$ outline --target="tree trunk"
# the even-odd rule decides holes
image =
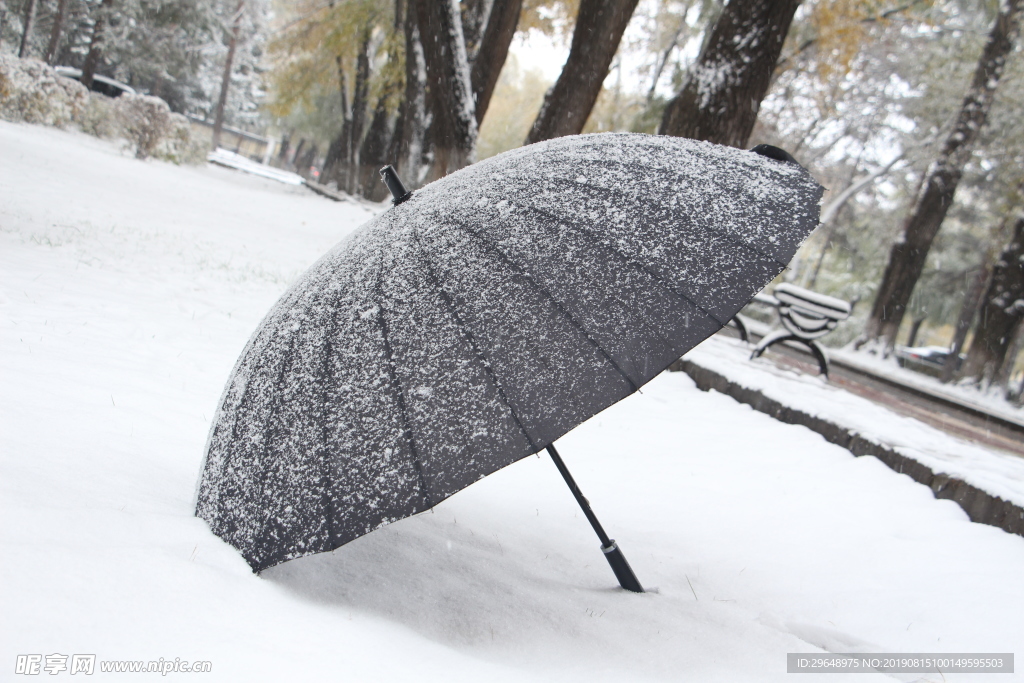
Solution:
[[[231,35],[229,41],[229,46],[224,68],[220,93],[216,107],[212,143],[211,147],[215,150],[219,147],[224,120],[225,109],[230,86],[230,82],[234,58],[237,46],[244,6],[244,0],[239,0],[232,21]]]
[[[494,0],[480,45],[472,64],[471,81],[475,106],[475,115],[478,126],[482,122],[508,53],[509,47],[517,28],[523,0]]]
[[[53,20],[48,46],[45,54],[44,59],[51,66],[55,65],[67,9],[67,0],[58,0],[57,5],[57,10]]]
[[[4,28],[6,25],[7,20],[8,10],[7,6],[4,0],[0,0],[0,48],[2,48],[2,37],[4,33]]]
[[[984,296],[984,302],[977,328],[961,374],[985,382],[992,381],[1003,362],[1022,316],[1024,304],[1024,215],[1016,219],[1011,240],[1002,251],[994,268],[990,284]]]
[[[414,7],[407,5],[403,28],[405,35],[405,89],[393,138],[389,156],[407,187],[414,189],[419,186],[419,182],[426,125],[426,80],[423,50],[420,40]]]
[[[913,319],[906,344],[907,347],[914,347],[921,327],[926,318],[924,316]]]
[[[562,136],[578,134],[582,131],[600,92],[623,34],[637,4],[637,0],[581,0],[569,56],[557,81],[548,92],[525,142],[530,144]]]
[[[353,195],[360,190],[359,172],[360,164],[360,149],[362,142],[367,112],[370,70],[370,41],[371,35],[369,25],[364,32],[356,64],[356,77],[354,85],[352,101],[351,128],[348,151],[348,164],[346,191]]]
[[[965,295],[954,331],[954,335],[950,345],[950,352],[945,361],[940,376],[942,382],[947,383],[952,380],[958,369],[959,357],[964,345],[968,333],[976,317],[989,281],[990,273],[987,262],[975,274]]]
[[[388,104],[391,94],[385,91],[379,98],[368,130],[360,150],[360,169],[359,178],[361,194],[372,201],[382,201],[390,194],[387,188],[382,182],[377,172],[390,161],[386,158],[390,140]]]
[[[291,150],[290,143],[291,135],[289,132],[285,132],[282,137],[277,154],[277,166],[281,168],[287,167]]]
[[[351,159],[352,126],[351,113],[348,105],[347,80],[344,70],[342,56],[336,55],[336,61],[339,83],[339,89],[342,118],[342,126],[337,136],[330,143],[326,156],[321,181],[326,184],[333,180],[339,190],[348,191]]]
[[[329,184],[331,180],[335,181],[337,187],[342,188],[345,186],[338,182],[338,177],[341,167],[341,163],[344,159],[343,140],[345,133],[343,123],[343,131],[333,138],[328,146],[320,179],[321,184]]]
[[[37,0],[29,0],[26,9],[26,13],[23,31],[18,54],[18,58],[26,58],[28,55],[32,33],[33,33],[37,10]]]
[[[427,181],[444,176],[473,162],[478,132],[468,64],[457,0],[415,0],[417,21],[424,52],[428,87],[430,91],[429,101],[432,109],[431,134],[434,158]]]
[[[114,0],[102,0],[97,12],[97,16],[90,39],[90,45],[83,66],[80,81],[85,87],[91,90],[94,76],[99,64],[102,52],[102,47],[107,16],[113,10]]]
[[[787,34],[800,0],[730,0],[716,22],[697,62],[679,93],[667,104],[659,130],[660,134],[684,137],[744,148],[756,121],[761,102],[767,92]]]
[[[306,140],[303,138],[301,138],[290,160],[290,164],[293,169],[298,169],[301,156],[306,144]]]
[[[919,190],[912,210],[904,223],[901,235],[893,246],[865,331],[866,340],[883,340],[887,348],[891,348],[915,286],[923,270],[927,254],[951,204],[962,173],[980,129],[984,124],[1002,74],[1007,56],[1013,49],[1020,25],[1021,0],[1009,0],[1002,7],[990,34],[953,130],[945,142],[937,159],[930,165]]]
[[[677,45],[680,38],[684,33],[688,33],[688,24],[684,15],[680,20],[677,28],[671,40],[666,48],[660,53],[646,98],[648,103],[653,100],[657,86],[671,53]]]
[[[481,46],[485,30],[492,7],[496,0],[461,0],[461,21],[468,62],[472,65]]]
[[[316,162],[318,154],[318,147],[316,143],[312,143],[301,157],[297,154],[296,159],[297,173],[307,180],[309,180],[312,174],[311,172],[312,168]]]
[[[1016,363],[1017,357],[1024,348],[1024,324],[1018,323],[1015,329],[1012,342],[1010,344],[1005,357],[996,375],[995,383],[1003,389],[1007,400],[1019,399],[1020,391],[1012,389],[1009,385]]]
[[[394,125],[387,149],[384,154],[387,162],[393,164],[401,177],[399,158],[402,154],[402,145],[404,137],[404,124],[406,104],[404,91],[399,103]],[[408,80],[410,53],[408,46],[408,34],[406,26],[407,14],[405,10],[405,4],[403,0],[395,0],[394,13],[394,30],[396,34],[400,29],[403,33],[404,45],[403,63],[405,67],[406,85],[406,92],[408,89]]]

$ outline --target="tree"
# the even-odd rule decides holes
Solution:
[[[1008,357],[1007,353],[1024,313],[1024,210],[1013,221],[1012,233],[1009,241],[1003,249],[993,269],[990,282],[984,294],[982,307],[972,343],[960,375],[988,383],[995,379],[1005,361],[1013,364],[1014,359]]]
[[[245,7],[245,0],[239,0],[231,20],[231,28],[227,54],[222,77],[220,93],[215,111],[215,116],[211,146],[215,151],[219,146],[224,121],[224,113],[231,81],[232,69],[240,31],[242,18]]]
[[[114,9],[114,0],[102,0],[97,12],[98,15],[95,20],[90,38],[89,47],[82,69],[81,83],[86,87],[91,89],[95,73],[100,64],[100,60],[103,50],[104,42],[106,38],[105,33],[107,24]]]
[[[349,178],[352,172],[351,163],[353,157],[352,152],[352,121],[351,110],[348,105],[347,86],[347,79],[344,70],[342,57],[338,55],[335,59],[337,65],[342,125],[340,130],[336,136],[331,142],[328,148],[320,181],[326,183],[333,181],[338,188],[345,189],[349,187]]]
[[[388,191],[378,175],[378,170],[392,161],[387,158],[390,139],[388,103],[392,93],[385,92],[378,99],[370,125],[359,152],[360,167],[359,174],[359,192],[372,201],[381,201],[388,197]]]
[[[831,234],[834,228],[834,222],[837,215],[850,199],[863,189],[871,185],[875,181],[889,173],[893,166],[903,158],[904,153],[900,153],[887,163],[864,177],[850,183],[846,188],[821,211],[819,224],[819,228],[824,228],[823,243],[809,281],[806,286],[812,289],[815,287],[825,255],[828,250]]]
[[[412,0],[415,5],[419,34],[423,45],[432,115],[431,136],[434,158],[428,179],[438,178],[473,163],[478,129],[472,92],[468,60],[457,0]]]
[[[394,163],[410,188],[442,176],[474,160],[478,121],[485,111],[517,25],[522,0],[473,0],[465,2],[461,17],[457,1],[375,0],[349,0],[324,5],[321,0],[298,0],[290,9],[271,48],[275,61],[271,79],[274,93],[268,110],[288,129],[329,143],[322,181],[336,182],[341,189],[376,197],[381,186],[375,175],[381,163]],[[460,32],[464,27],[472,42],[471,50]],[[420,37],[430,36],[425,45]]]
[[[37,0],[28,0],[25,12],[26,13],[23,31],[18,53],[18,58],[26,58],[28,54],[31,38],[34,28],[37,10]]]
[[[54,15],[48,44],[44,59],[49,65],[55,65],[57,57],[64,23],[67,11],[67,0],[57,0],[57,9]]]
[[[522,8],[522,0],[493,0],[487,23],[478,47],[473,52],[471,75],[472,92],[475,103],[475,113],[477,124],[482,123],[503,66],[506,60],[510,44],[515,34]]]
[[[558,79],[548,92],[525,142],[529,144],[561,136],[580,134],[596,102],[624,32],[639,0],[581,0],[568,58]]]
[[[948,211],[979,132],[984,124],[1005,66],[1006,58],[1011,51],[1020,28],[1021,0],[1005,0],[993,26],[953,129],[922,181],[913,206],[891,251],[864,334],[864,340],[881,340],[887,349],[892,348],[912,294],[924,268],[926,257]]]
[[[359,150],[359,193],[373,201],[380,201],[388,197],[388,190],[381,180],[378,172],[384,165],[397,163],[401,142],[400,117],[403,111],[402,105],[395,106],[394,102],[404,89],[402,81],[404,74],[402,16],[401,7],[396,7],[395,21],[391,30],[384,39],[385,43],[381,48],[388,56],[387,62],[380,66],[375,92],[367,96],[376,99],[373,115]]]
[[[155,95],[165,100],[173,111],[190,113],[207,117],[213,110],[222,73],[220,58],[227,47],[221,43],[218,15],[222,12],[232,13],[236,0],[105,0],[98,2],[66,1],[63,18],[58,0],[47,53],[52,62],[81,67],[83,83],[89,83],[96,73],[125,82],[140,92]],[[235,57],[234,88],[251,100],[255,93],[245,81],[251,81],[259,54],[260,7],[264,0],[248,0],[246,21],[242,32],[247,51],[240,48]]]
[[[494,0],[460,0],[461,22],[468,60],[471,65],[480,47],[483,35]]]
[[[379,0],[350,0],[325,5],[318,0],[308,0],[289,6],[293,15],[278,31],[270,49],[274,60],[270,81],[273,93],[267,110],[279,120],[279,124],[297,134],[320,141],[327,151],[320,179],[321,183],[335,183],[339,190],[356,193],[362,190],[359,161],[364,143],[369,107],[379,101],[379,93],[387,93],[385,119],[381,124],[390,144],[391,118],[394,112],[392,94],[401,91],[403,84],[403,42],[401,38],[403,3],[386,3]]]
[[[949,348],[949,353],[944,362],[940,375],[941,381],[945,383],[951,380],[956,372],[960,355],[968,333],[978,313],[979,308],[983,302],[983,298],[990,276],[990,266],[986,263],[974,273],[969,286],[965,294],[954,330],[953,338]]]
[[[32,41],[32,33],[36,26],[36,13],[38,5],[38,0],[30,0],[25,8],[25,28],[22,32],[22,42],[17,49],[17,56],[23,59],[29,55],[29,51]]]
[[[660,134],[685,137],[739,147],[745,147],[755,124],[762,100],[767,92],[787,34],[800,0],[730,0],[714,25],[697,62],[682,88],[666,107],[659,130]]]
[[[360,48],[356,61],[356,75],[353,92],[351,122],[351,137],[347,162],[351,170],[348,185],[346,189],[349,193],[356,193],[361,187],[360,174],[359,169],[361,165],[360,154],[365,127],[370,83],[370,41],[372,33],[370,25],[365,25],[360,40]]]
[[[414,8],[407,5],[403,22],[404,44],[403,68],[404,72],[404,92],[395,129],[389,151],[389,159],[394,160],[397,170],[408,186],[414,188],[419,186],[421,162],[427,123],[426,80],[426,70],[424,53],[420,38]]]

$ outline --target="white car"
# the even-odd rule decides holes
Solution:
[[[939,376],[945,363],[951,352],[950,348],[935,346],[924,346],[922,347],[896,347],[895,353],[898,364],[902,367],[935,376]],[[966,357],[961,353],[957,363],[957,369]]]

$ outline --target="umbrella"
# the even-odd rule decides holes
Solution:
[[[559,138],[497,155],[409,194],[391,170],[384,175],[396,198],[395,205],[350,235],[312,266],[279,300],[252,336],[232,372],[211,430],[195,509],[216,534],[239,550],[255,572],[307,554],[332,550],[379,527],[426,510],[484,476],[546,448],[586,512],[623,587],[642,590],[614,542],[604,533],[552,443],[597,412],[628,396],[718,329],[781,271],[817,223],[822,188],[781,150],[765,147],[757,153],[679,138],[633,134],[603,134]]]

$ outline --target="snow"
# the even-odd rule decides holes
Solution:
[[[750,346],[733,339],[715,336],[685,357],[701,366],[719,373],[748,388],[756,389],[790,407],[846,427],[879,443],[889,445],[902,454],[928,466],[936,473],[944,473],[964,480],[987,492],[1024,506],[1024,458],[1004,452],[971,444],[911,418],[900,416],[884,407],[832,385],[819,376],[804,375],[776,366],[767,359],[749,360]]]
[[[2,661],[11,666],[17,654],[96,653],[99,660],[172,658],[213,661],[211,680],[702,681],[784,680],[787,651],[1009,652],[1024,641],[1023,539],[968,521],[960,508],[869,457],[856,458],[806,429],[782,424],[718,394],[699,392],[682,373],[667,373],[559,441],[560,451],[605,525],[651,593],[637,596],[618,590],[591,531],[549,460],[529,457],[458,493],[431,512],[392,524],[336,551],[289,562],[258,576],[192,512],[210,418],[235,360],[257,323],[290,282],[342,236],[373,215],[361,207],[331,202],[294,187],[216,167],[190,168],[127,158],[107,143],[75,133],[0,122],[0,428]],[[883,676],[845,675],[843,681],[892,680]]]
[[[247,157],[219,147],[207,155],[207,160],[216,164],[291,185],[302,185],[305,181],[302,176],[253,161]]]
[[[820,316],[838,320],[842,320],[850,316],[851,306],[849,302],[786,283],[781,283],[775,287],[773,293],[776,298],[787,304],[810,311]]]

